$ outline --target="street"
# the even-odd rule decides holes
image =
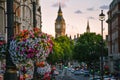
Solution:
[[[68,70],[67,69],[63,69],[62,73],[59,74],[56,78],[56,80],[88,80],[90,78],[88,77],[84,77],[84,75],[75,75]]]

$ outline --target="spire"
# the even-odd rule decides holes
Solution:
[[[64,21],[63,14],[62,16],[62,11],[60,1],[59,4],[58,15],[56,21],[59,22]]]
[[[61,15],[62,15],[61,5],[59,1],[59,7],[58,14]]]
[[[87,24],[86,32],[90,32],[89,21],[88,19]]]

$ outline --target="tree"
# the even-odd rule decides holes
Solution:
[[[98,34],[97,36],[95,33],[85,33],[81,35],[78,39],[75,45],[74,50],[74,59],[78,60],[80,62],[85,62],[89,65],[91,62],[96,61],[96,62],[100,60],[99,59],[101,51],[101,44],[100,44],[102,40],[102,36]],[[108,55],[107,54],[107,50],[105,42],[103,43],[104,47],[103,45],[104,51],[104,56]]]
[[[53,53],[49,55],[51,56],[48,57],[49,61],[51,61],[53,63],[60,61],[58,60],[63,60],[64,62],[68,61],[72,59],[72,54],[73,56],[72,52],[73,54],[73,45],[74,47],[73,43],[74,44],[72,40],[66,36],[61,36],[54,39]]]
[[[60,44],[54,41],[53,52],[51,53],[47,59],[48,62],[52,64],[56,64],[54,63],[56,62],[60,59],[62,59],[63,55],[64,57],[63,50],[60,45]]]
[[[61,36],[55,39],[57,43],[58,42],[60,44],[63,50],[64,55],[63,60],[67,61],[68,60],[72,59],[73,47],[73,41],[69,38],[66,36]]]

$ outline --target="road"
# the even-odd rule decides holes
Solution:
[[[56,80],[89,80],[89,77],[84,77],[84,75],[75,75],[68,70],[66,69],[64,69],[56,78]]]

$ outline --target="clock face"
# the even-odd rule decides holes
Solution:
[[[60,25],[57,25],[56,28],[59,29],[60,29]]]

